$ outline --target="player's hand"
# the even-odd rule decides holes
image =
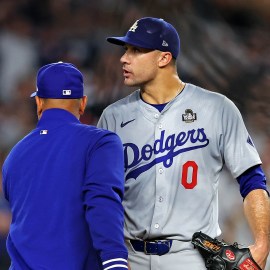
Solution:
[[[131,268],[128,262],[128,270],[131,270]]]
[[[249,247],[250,251],[253,258],[257,263],[263,270],[265,269],[267,259],[269,252],[269,248],[262,245],[255,244],[250,246]]]

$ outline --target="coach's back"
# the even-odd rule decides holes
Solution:
[[[36,98],[39,120],[36,128],[15,145],[4,162],[3,169],[3,186],[5,195],[10,204],[12,215],[12,221],[7,241],[7,247],[12,263],[10,269],[22,270],[27,269],[62,269],[69,270],[90,269],[94,270],[112,266],[117,270],[116,264],[127,266],[127,254],[123,238],[123,212],[122,203],[124,178],[122,145],[118,136],[110,132],[80,123],[79,116],[83,113],[86,103],[86,98],[60,99],[43,98],[38,96]]]

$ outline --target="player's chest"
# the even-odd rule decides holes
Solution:
[[[217,125],[209,115],[194,108],[189,108],[181,107],[179,108],[171,109],[161,113],[157,111],[145,111],[147,112],[138,111],[131,114],[123,114],[121,118],[118,119],[116,125],[116,132],[121,138],[123,143],[130,145],[134,144],[139,147],[154,147],[154,145],[162,143],[164,150],[172,146],[183,146],[181,145],[191,146],[195,144],[205,143],[210,138],[217,137],[216,132],[219,127]]]

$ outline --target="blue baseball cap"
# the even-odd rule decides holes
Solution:
[[[138,20],[132,25],[124,37],[108,37],[107,40],[109,42],[118,45],[123,45],[127,44],[143,48],[171,52],[172,56],[176,59],[180,51],[180,39],[178,34],[175,28],[169,23],[162,19],[158,18],[149,17],[145,17]]]
[[[77,99],[82,98],[84,94],[84,90],[83,77],[82,73],[71,63],[58,62],[54,63],[48,64],[40,68],[37,74],[37,79],[36,84],[37,88],[36,92],[32,93],[31,97],[37,96],[42,98],[63,99]]]

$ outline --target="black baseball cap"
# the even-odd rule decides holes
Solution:
[[[178,34],[175,28],[171,24],[160,18],[145,17],[136,21],[130,28],[127,32],[125,36],[119,37],[108,37],[107,41],[114,44],[124,46],[122,45],[128,44],[139,47],[149,49],[171,52],[172,56],[176,59],[179,54],[180,50],[180,39]]]

